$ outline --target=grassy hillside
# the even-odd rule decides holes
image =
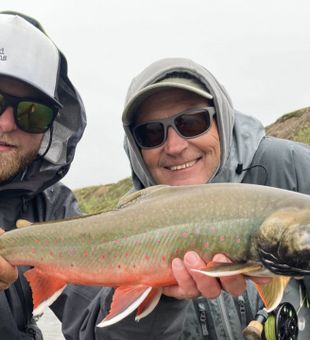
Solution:
[[[284,115],[281,117],[274,123],[266,127],[267,134],[277,137],[282,138],[288,139],[308,144],[310,144],[310,107],[305,107],[307,108],[300,109]]]
[[[87,187],[82,189],[75,190],[75,195],[79,203],[80,208],[83,212],[88,214],[111,210],[116,206],[119,199],[121,197],[131,188],[131,178],[126,178],[116,183],[96,186]]]
[[[120,197],[124,195],[131,187],[131,178],[126,178],[116,183],[96,186],[94,186],[81,189],[74,191],[79,203],[81,210],[86,213],[94,213],[102,211],[107,211],[113,209],[116,205]],[[266,127],[267,134],[270,135],[310,144],[310,106],[302,109],[291,112],[282,116],[274,123]]]

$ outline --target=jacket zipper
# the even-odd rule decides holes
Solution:
[[[227,315],[225,306],[223,296],[223,294],[220,294],[219,299],[218,297],[220,309],[222,317],[222,318],[224,321],[224,326],[225,334],[229,335],[228,336],[228,339],[232,340],[234,339],[233,336],[232,330],[230,325],[228,316]]]

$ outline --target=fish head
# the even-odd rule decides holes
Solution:
[[[298,210],[294,209],[293,214],[288,217],[287,212],[283,214],[283,212],[278,213],[274,216],[264,222],[264,228],[269,228],[268,233],[265,233],[263,242],[259,245],[258,250],[262,263],[272,272],[280,275],[295,276],[299,276],[310,275],[310,214],[309,210]],[[269,235],[269,239],[265,236]]]
[[[278,250],[279,256],[287,265],[291,267],[292,273],[295,275],[310,275],[310,221],[306,224],[298,224],[292,225],[285,230],[280,240]]]

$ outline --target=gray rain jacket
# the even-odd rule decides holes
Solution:
[[[177,58],[168,58],[153,63],[133,79],[126,98],[126,103],[130,102],[131,98],[147,85],[153,84],[170,74],[175,72],[188,74],[198,79],[204,85],[212,96],[216,112],[216,117],[221,143],[221,159],[219,167],[210,182],[238,182],[251,183],[272,186],[310,194],[309,170],[310,166],[310,150],[309,146],[289,141],[266,137],[262,124],[254,118],[240,113],[235,110],[227,93],[210,72],[203,67],[187,59]],[[180,303],[179,313],[171,314],[168,308],[165,313],[166,319],[179,324],[179,334],[175,334],[174,339],[242,339],[241,331],[253,318],[262,305],[253,285],[249,282],[246,292],[236,299],[224,292],[216,299],[210,300],[201,297],[186,304],[186,308]],[[143,160],[138,146],[135,142],[130,130],[130,122],[127,117],[123,115],[123,122],[126,134],[124,146],[130,160],[134,190],[138,190],[155,184]],[[287,290],[284,300],[293,303],[297,310],[300,306],[299,290],[307,286],[309,295],[310,283],[307,279],[300,284],[293,279]],[[301,329],[299,339],[310,339],[310,310],[304,307],[299,312]]]
[[[7,231],[15,228],[17,219],[26,219],[32,222],[59,219],[75,216],[80,213],[75,199],[71,191],[59,182],[69,169],[75,153],[76,146],[82,135],[86,125],[86,118],[83,104],[78,93],[70,81],[67,74],[67,61],[60,51],[60,59],[57,92],[56,96],[63,105],[53,125],[52,137],[47,130],[42,143],[40,153],[44,155],[51,137],[51,144],[49,150],[43,157],[39,155],[23,172],[18,174],[12,179],[0,185],[0,226]],[[32,297],[30,288],[22,273],[28,268],[20,267],[18,280],[7,290],[0,292],[0,340],[41,339],[42,335],[32,318]],[[42,31],[40,24],[31,18],[20,15]],[[4,13],[15,14],[11,12]]]

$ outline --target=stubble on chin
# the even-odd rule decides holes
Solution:
[[[25,154],[24,154],[18,150],[13,150],[7,153],[0,153],[0,183],[8,180],[13,177],[21,171],[25,169],[37,156],[38,150],[34,150]]]

